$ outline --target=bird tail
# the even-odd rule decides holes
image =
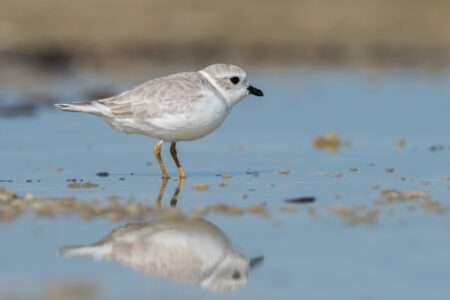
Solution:
[[[111,250],[109,246],[100,246],[92,245],[90,246],[73,246],[65,247],[60,250],[60,254],[63,256],[84,256],[96,258],[100,258],[105,256],[106,255],[110,254]]]
[[[54,104],[55,107],[63,111],[74,112],[78,112],[95,113],[93,114],[98,113],[98,109],[94,103],[89,101],[90,102],[84,102],[68,104]]]

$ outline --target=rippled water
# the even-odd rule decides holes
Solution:
[[[211,261],[224,246],[217,246],[215,238],[228,242],[245,258],[264,256],[264,262],[249,273],[247,282],[229,293],[216,293],[198,283],[181,284],[152,272],[147,272],[109,260],[60,256],[60,249],[65,246],[92,244],[131,220],[109,214],[100,214],[86,222],[79,210],[69,210],[64,214],[24,213],[0,225],[0,296],[13,295],[45,298],[46,287],[76,282],[93,288],[93,294],[81,294],[81,298],[122,299],[189,299],[193,298],[280,299],[447,299],[450,294],[448,282],[450,267],[447,257],[450,250],[450,177],[450,79],[445,76],[432,79],[418,75],[391,73],[373,77],[357,72],[296,70],[283,74],[251,73],[252,82],[266,93],[264,98],[249,97],[237,106],[221,128],[203,140],[178,144],[179,155],[188,176],[180,190],[175,206],[189,214],[201,213],[205,221],[216,228],[215,234],[197,233],[202,242],[185,242],[196,246],[206,241],[207,246],[199,247]],[[0,185],[23,196],[29,193],[41,197],[73,196],[79,204],[97,200],[100,206],[107,206],[112,195],[121,203],[129,201],[153,208],[163,186],[152,155],[153,139],[113,132],[109,126],[92,116],[43,110],[34,117],[0,119]],[[314,148],[313,141],[316,136],[337,132],[341,141],[336,153]],[[61,83],[55,87],[56,94],[68,101],[78,99],[77,81]],[[167,208],[180,182],[172,178],[167,185],[160,205]],[[71,179],[98,184],[96,188],[74,189],[67,186]],[[159,211],[150,209],[149,213],[139,217],[143,227],[159,216]],[[286,199],[313,196],[312,203],[288,204]],[[164,157],[170,173],[176,175],[166,147]],[[195,185],[208,185],[207,191],[196,191]],[[153,239],[152,232],[134,242]],[[154,251],[140,249],[154,260]],[[130,246],[120,253],[129,259]],[[117,89],[129,86],[127,81],[117,84]],[[109,172],[107,177],[96,176],[99,171]],[[397,146],[398,138],[406,141],[403,147]],[[49,203],[58,199],[35,200]],[[105,78],[96,78],[96,82],[107,82]]]

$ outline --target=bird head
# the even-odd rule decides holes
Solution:
[[[250,259],[243,256],[236,251],[232,251],[225,256],[223,260],[219,263],[209,276],[201,283],[203,287],[219,292],[228,292],[239,288],[246,284],[247,282],[250,270],[261,263],[262,263],[264,257],[257,257]]]
[[[263,96],[263,92],[260,90],[250,85],[246,72],[237,66],[228,64],[215,64],[207,67],[199,72],[219,91],[219,93],[223,96],[230,106],[232,106],[236,104],[246,96],[250,94],[257,96]]]

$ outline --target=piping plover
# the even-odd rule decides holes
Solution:
[[[251,269],[264,261],[262,256],[249,259],[241,254],[232,247],[231,243],[222,230],[212,223],[200,217],[193,217],[187,216],[177,211],[171,211],[170,213],[160,214],[148,223],[130,224],[115,229],[107,236],[101,240],[91,245],[85,246],[67,247],[60,250],[63,256],[81,256],[93,258],[99,260],[114,261],[138,271],[168,280],[183,283],[196,283],[215,291],[230,291],[241,287],[246,284]]]
[[[54,104],[57,108],[64,111],[89,113],[100,117],[115,129],[123,132],[146,135],[160,140],[154,148],[154,153],[159,165],[163,178],[169,177],[161,158],[161,147],[164,142],[171,142],[170,153],[178,169],[181,178],[185,178],[185,173],[177,157],[176,142],[195,140],[205,136],[219,127],[223,122],[233,106],[249,94],[263,97],[263,92],[249,84],[246,73],[239,67],[228,64],[213,64],[197,72],[189,72],[179,73],[148,81],[118,95],[109,98],[85,102],[69,104]]]

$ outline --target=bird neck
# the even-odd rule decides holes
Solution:
[[[213,78],[206,72],[202,70],[200,71],[198,71],[201,76],[204,77],[205,80],[212,85],[212,86],[220,96],[225,102],[226,103],[228,107],[232,105],[230,104],[228,98],[224,95],[223,91]]]

